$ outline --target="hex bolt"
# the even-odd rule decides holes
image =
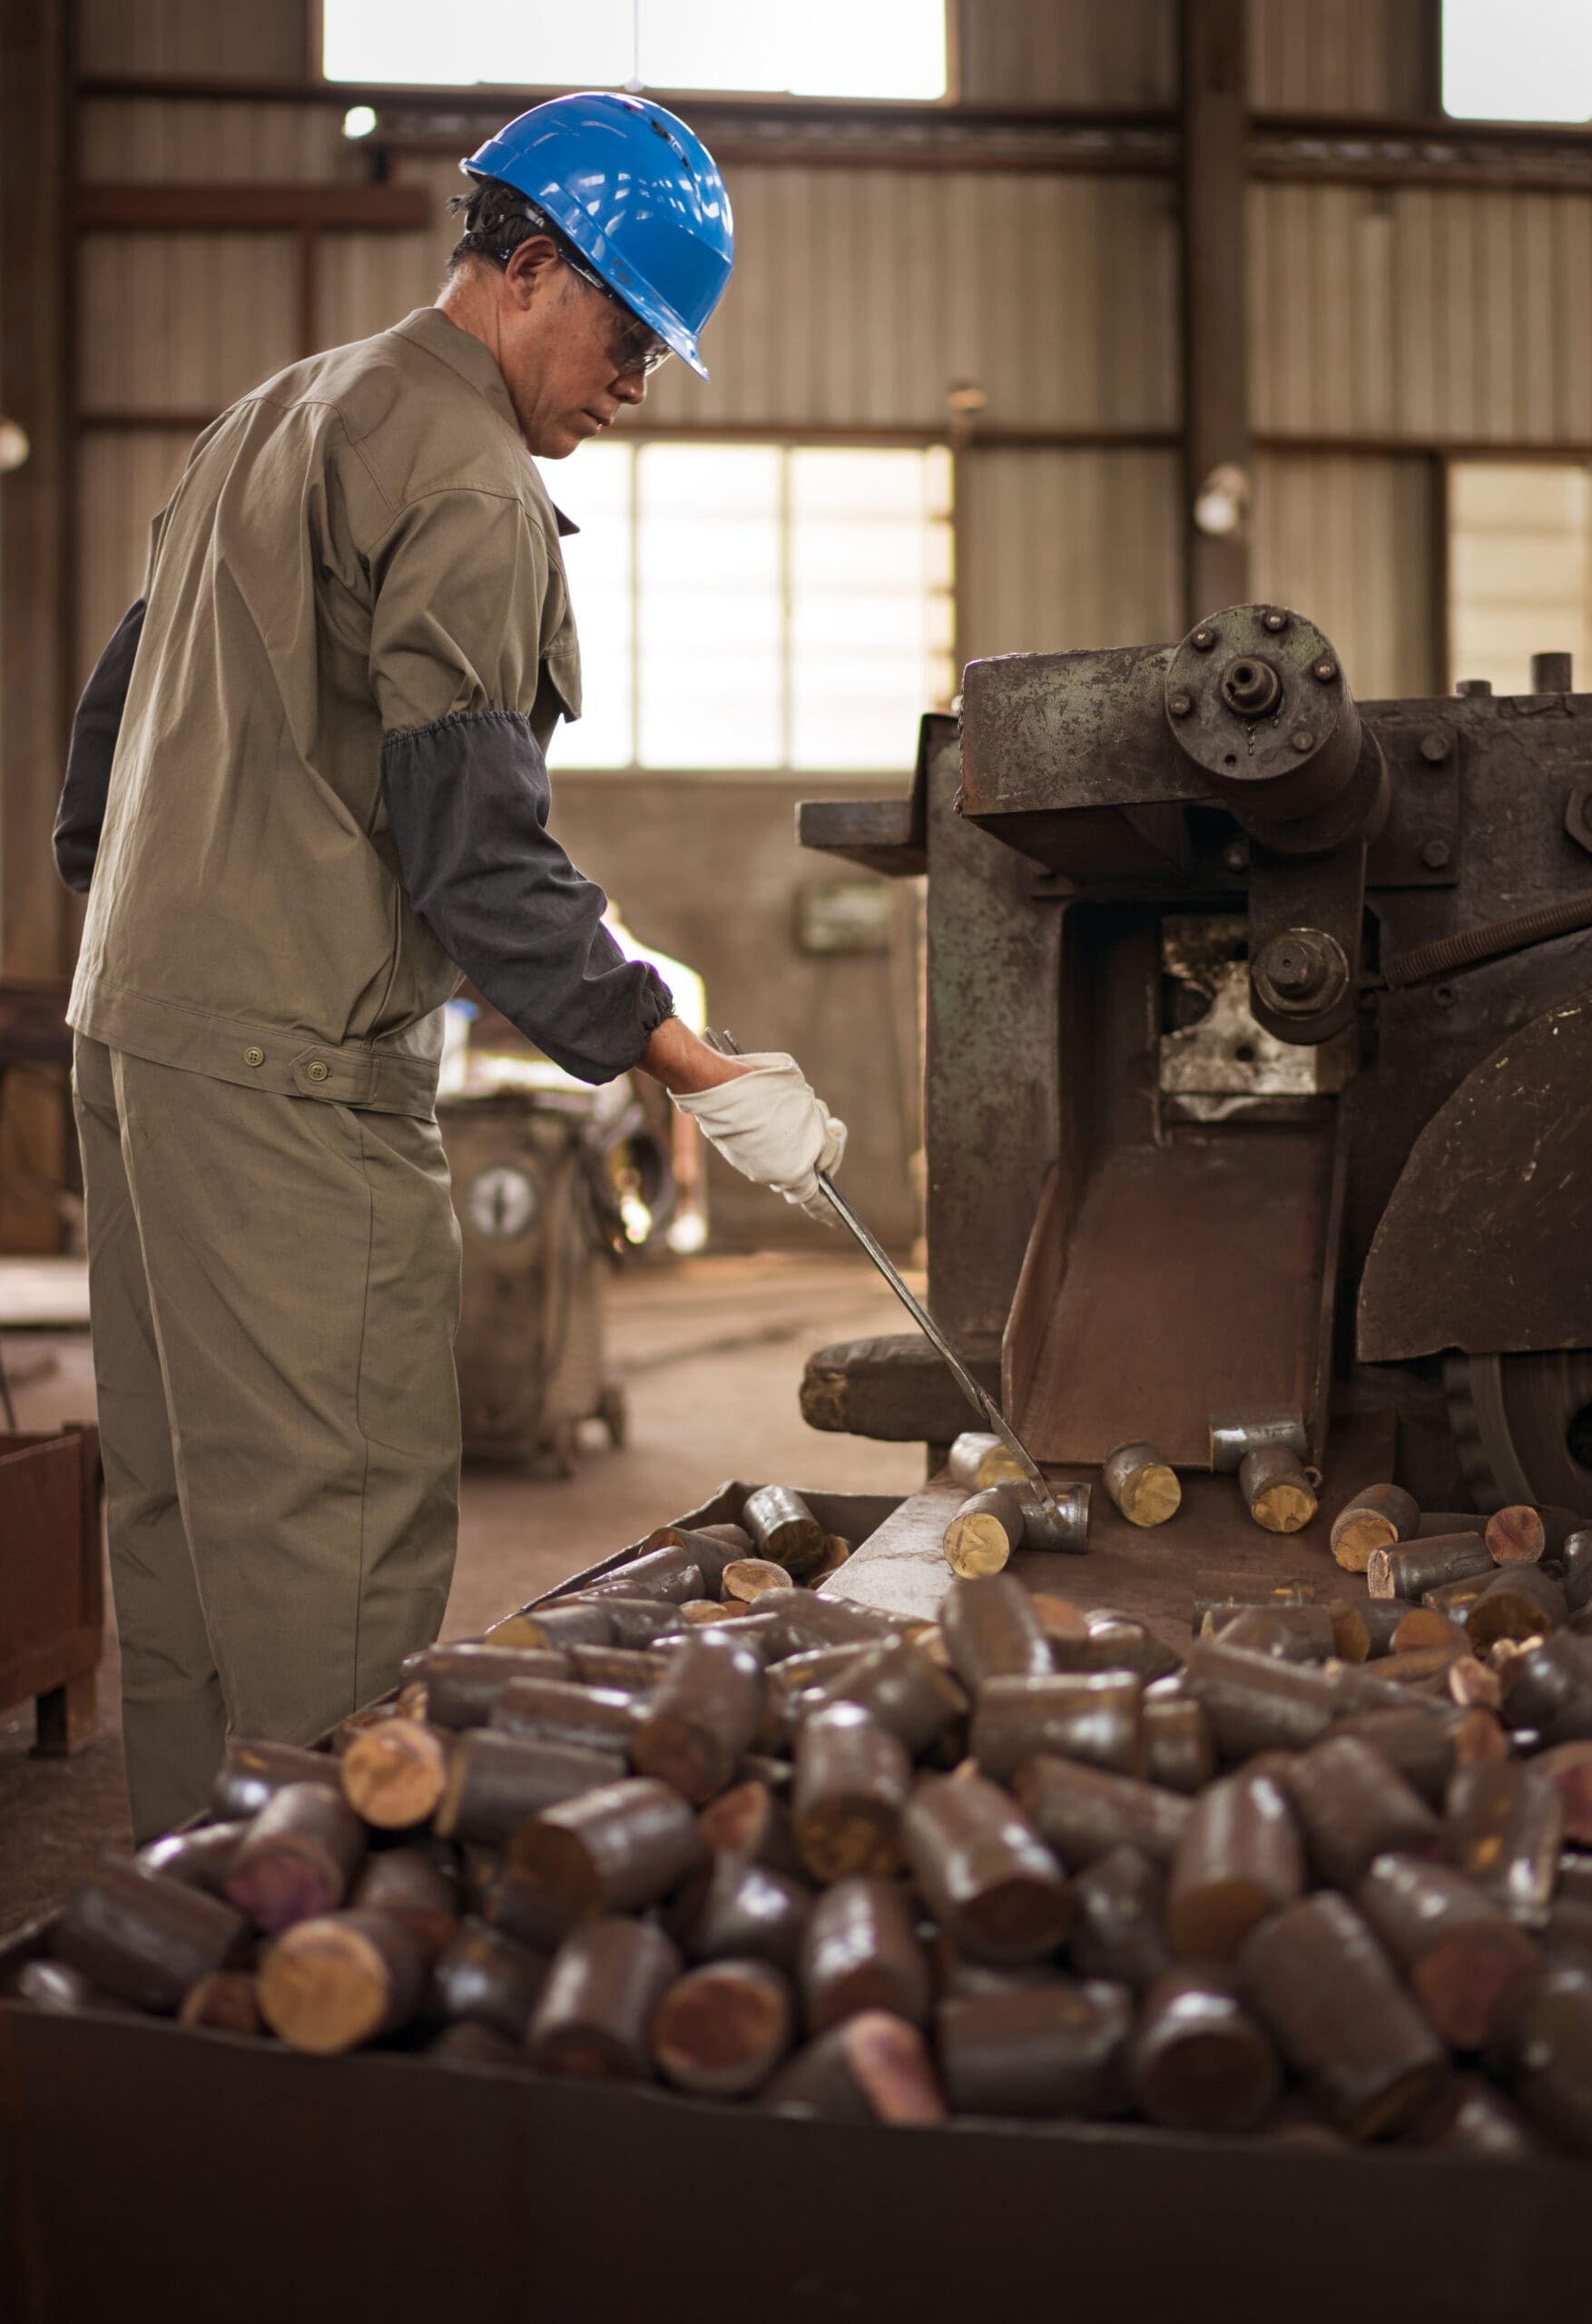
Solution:
[[[1190,714],[1193,707],[1193,698],[1187,692],[1180,691],[1170,694],[1167,701],[1168,713],[1174,718],[1183,718]]]
[[[1335,680],[1339,674],[1337,664],[1330,657],[1323,657],[1312,665],[1312,675],[1317,681],[1322,684],[1329,684]]]
[[[1284,613],[1276,610],[1267,611],[1263,618],[1263,626],[1269,632],[1274,634],[1282,632],[1286,626],[1287,617]]]
[[[1318,1014],[1332,1008],[1348,989],[1349,968],[1340,944],[1322,931],[1305,928],[1278,933],[1266,943],[1252,965],[1252,980],[1257,999],[1265,1006],[1291,1016]]]
[[[1290,736],[1291,747],[1301,753],[1310,752],[1314,748],[1315,739],[1312,733],[1306,729],[1296,729]]]
[[[1420,745],[1421,756],[1430,764],[1440,764],[1451,754],[1451,736],[1440,731],[1435,730],[1422,736]]]
[[[1421,849],[1421,861],[1428,869],[1437,871],[1445,867],[1450,861],[1451,850],[1449,842],[1437,838],[1432,838],[1424,842]]]
[[[1281,992],[1292,996],[1300,996],[1309,991],[1321,978],[1322,967],[1303,946],[1282,940],[1267,948],[1263,966],[1270,981]]]
[[[1210,628],[1202,626],[1192,634],[1190,643],[1194,649],[1203,654],[1210,652],[1214,648],[1215,642],[1215,633]]]

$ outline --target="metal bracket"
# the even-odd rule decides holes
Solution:
[[[1366,883],[1369,889],[1446,887],[1457,884],[1461,848],[1460,807],[1463,739],[1456,726],[1440,718],[1409,725],[1377,720],[1370,722],[1390,769],[1391,794],[1388,822],[1368,856]]]

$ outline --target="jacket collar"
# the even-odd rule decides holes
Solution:
[[[484,399],[521,443],[517,420],[498,363],[483,341],[457,326],[437,307],[418,308],[393,328],[395,335],[403,336],[439,359]],[[547,497],[561,537],[575,534],[580,528]],[[538,484],[545,491],[539,469],[535,469]]]

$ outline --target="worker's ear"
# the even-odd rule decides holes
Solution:
[[[555,281],[560,262],[556,246],[550,236],[533,234],[519,244],[511,254],[505,271],[505,280],[515,304],[522,310],[528,307],[536,297],[545,294]]]

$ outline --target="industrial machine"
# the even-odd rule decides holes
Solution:
[[[961,720],[926,718],[909,799],[804,805],[802,843],[900,877],[928,872],[927,1131],[929,1306],[1036,1455],[1055,1465],[1096,1464],[1124,1440],[1148,1438],[1176,1465],[1207,1467],[1212,1412],[1267,1407],[1297,1411],[1321,1462],[1335,1414],[1392,1410],[1400,1421],[1400,1474],[1429,1509],[1530,1500],[1592,1511],[1592,696],[1572,694],[1568,655],[1539,655],[1529,697],[1495,697],[1479,683],[1449,698],[1358,704],[1331,641],[1295,610],[1257,604],[1216,613],[1176,645],[997,658],[968,666]],[[814,1425],[941,1445],[967,1423],[967,1408],[930,1348],[909,1336],[825,1349],[809,1362],[802,1408]]]

